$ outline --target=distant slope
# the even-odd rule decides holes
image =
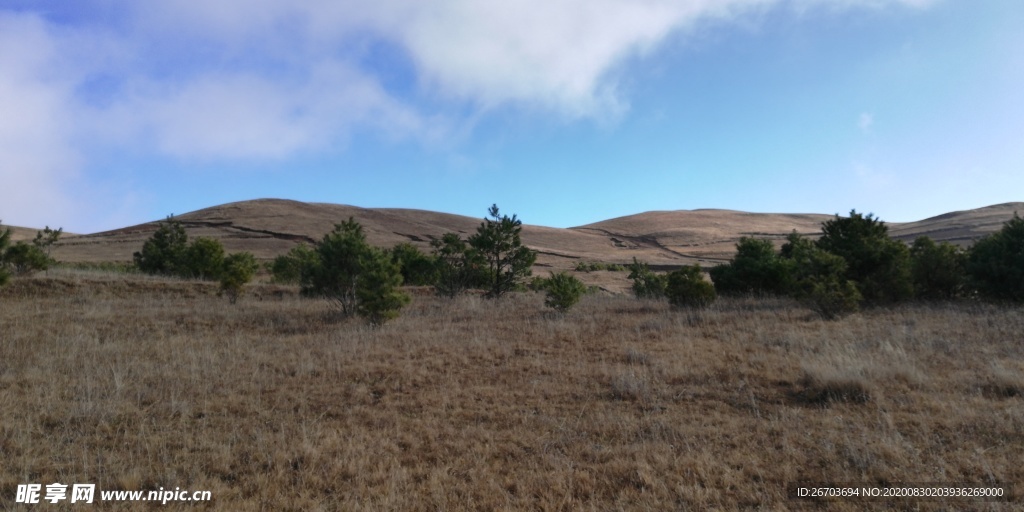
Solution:
[[[627,263],[635,257],[661,269],[699,262],[706,266],[730,259],[741,236],[768,238],[780,245],[787,234],[794,230],[811,237],[818,234],[822,222],[831,219],[833,215],[750,213],[728,210],[650,211],[567,229],[524,225],[523,242],[539,252],[538,264],[540,276],[548,273],[542,269],[570,269],[579,261]],[[429,251],[429,241],[451,231],[469,237],[482,221],[483,211],[479,218],[412,209],[362,208],[352,206],[273,199],[261,199],[214,206],[174,217],[186,227],[190,237],[206,236],[221,240],[229,252],[246,250],[267,261],[300,243],[315,243],[337,223],[352,216],[362,224],[371,244],[387,248],[403,241]],[[955,212],[915,222],[889,224],[893,235],[908,242],[922,234],[964,245],[997,229],[1017,211],[1024,212],[1024,203],[1010,203],[960,212]],[[54,247],[53,255],[63,262],[129,261],[158,227],[157,221],[100,233],[65,237]],[[623,277],[599,272],[587,275],[588,283],[603,285],[605,280],[622,281]],[[36,231],[18,228],[18,237],[31,238]]]
[[[780,243],[793,230],[805,235],[815,235],[820,229],[821,223],[833,216],[817,214],[766,214],[714,209],[698,209],[700,210],[654,211],[612,219],[574,228],[572,230],[605,235],[621,246],[652,246],[675,256],[695,259],[722,260],[730,258],[740,237],[747,236],[772,239]]]
[[[971,210],[951,212],[919,221],[891,225],[890,232],[892,236],[911,243],[917,236],[926,235],[935,240],[947,241],[964,246],[968,246],[978,239],[1001,228],[1004,223],[1012,218],[1015,212],[1024,215],[1024,202],[1011,202]]]

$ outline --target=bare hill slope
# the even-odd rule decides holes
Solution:
[[[524,242],[539,252],[538,266],[559,269],[572,268],[577,261],[628,262],[634,257],[663,268],[698,262],[713,264],[731,258],[736,241],[745,235],[772,239],[779,243],[793,230],[812,236],[818,233],[821,223],[833,216],[820,214],[770,214],[708,209],[648,212],[566,229],[524,225]],[[473,233],[483,219],[422,210],[374,208],[273,199],[259,199],[216,206],[177,216],[192,237],[205,236],[221,240],[229,251],[251,250],[259,259],[271,259],[298,244],[315,242],[342,220],[352,217],[362,223],[371,244],[387,247],[407,241],[427,251],[431,240],[451,231],[467,236]],[[973,240],[996,230],[1017,211],[1024,211],[1024,203],[1008,203],[978,209],[951,213],[915,222],[890,224],[893,235],[908,241],[921,234],[966,245]],[[100,233],[65,236],[54,249],[54,256],[64,262],[131,261],[132,255],[158,227],[157,221]],[[24,229],[18,231],[19,236],[35,231]]]

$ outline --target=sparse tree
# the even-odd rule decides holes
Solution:
[[[531,269],[536,259],[536,253],[527,247],[522,245],[521,238],[522,222],[514,215],[510,217],[500,215],[497,205],[493,205],[489,210],[489,215],[468,240],[469,245],[481,255],[488,265],[488,289],[485,296],[492,298],[497,298],[514,289],[523,280],[531,275]]]
[[[717,297],[714,286],[704,278],[703,273],[699,265],[685,266],[668,274],[665,292],[670,304],[676,307],[705,308],[715,301]]]
[[[566,312],[580,300],[582,296],[586,293],[587,289],[583,282],[574,276],[564,272],[552,273],[550,277],[542,282],[539,286],[546,292],[545,305],[559,312]]]
[[[967,268],[972,284],[982,296],[992,300],[1010,302],[1024,302],[1024,220],[1015,213],[1013,218],[1005,223],[1000,231],[989,235],[976,242],[971,248],[968,255]]]
[[[259,267],[254,255],[248,252],[232,253],[223,259],[223,266],[219,273],[219,280],[222,293],[228,296],[230,303],[234,304],[241,295],[244,285],[251,281],[255,275]]]
[[[45,252],[49,264],[53,264],[54,260],[51,255],[51,248],[59,239],[63,233],[63,227],[53,230],[47,225],[44,230],[38,232],[32,244]]]

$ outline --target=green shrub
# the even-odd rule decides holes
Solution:
[[[402,283],[402,277],[399,267],[386,252],[370,246],[367,242],[361,225],[352,218],[336,225],[334,230],[326,235],[314,248],[316,258],[302,268],[302,295],[323,297],[335,302],[343,316],[358,314],[374,324],[379,324],[397,316],[400,309],[411,299],[399,289]]]
[[[3,286],[7,284],[10,278],[10,271],[8,270],[4,255],[5,254],[10,242],[11,233],[10,229],[2,229],[0,232],[0,286]]]
[[[177,275],[187,247],[187,235],[183,226],[178,221],[173,221],[168,218],[167,222],[162,222],[155,233],[144,243],[141,251],[133,253],[133,258],[136,265],[142,272],[149,274]]]
[[[830,320],[839,318],[857,311],[862,297],[855,283],[846,278],[847,262],[841,257],[824,251],[808,240],[794,232],[789,237],[781,252],[781,258],[789,263],[792,280],[791,295],[824,318]]]
[[[587,289],[583,282],[577,278],[565,272],[554,273],[541,284],[546,294],[545,301],[545,305],[558,311],[563,312],[567,311],[578,302],[587,291]]]
[[[714,286],[705,279],[699,265],[685,266],[678,270],[668,274],[666,287],[664,292],[671,305],[678,307],[704,308],[713,303],[717,297]]]
[[[356,309],[357,314],[368,320],[372,325],[380,325],[389,320],[397,317],[401,309],[411,301],[410,297],[399,289],[403,280],[399,265],[388,254],[375,248],[371,248],[361,256],[360,263],[361,268],[356,287],[356,295],[358,302]]]
[[[424,286],[436,284],[438,271],[437,265],[432,257],[424,253],[407,241],[396,245],[390,251],[391,258],[399,267],[405,285]]]
[[[11,269],[16,275],[23,276],[30,275],[38,271],[49,269],[50,259],[39,247],[21,241],[9,247],[4,251],[3,258],[4,264]]]
[[[175,265],[176,273],[182,277],[206,280],[218,280],[224,267],[225,251],[221,242],[215,239],[206,237],[199,237],[188,244],[180,262]]]
[[[230,303],[234,304],[242,292],[243,286],[252,280],[258,270],[259,266],[254,256],[248,252],[232,253],[224,258],[219,280],[222,292],[228,296]]]
[[[514,215],[510,217],[501,215],[497,206],[493,205],[488,211],[489,215],[477,229],[476,233],[469,238],[468,243],[483,259],[487,266],[487,278],[488,282],[486,296],[490,298],[498,298],[510,291],[515,290],[523,280],[531,275],[531,270],[536,258],[536,252],[523,245],[521,241],[522,222]]]
[[[485,264],[476,252],[471,250],[465,241],[456,233],[449,232],[431,242],[436,279],[435,288],[437,295],[451,298],[456,296],[468,288],[486,283],[484,270]]]
[[[303,295],[323,297],[335,302],[344,317],[355,314],[358,301],[356,294],[356,287],[362,268],[361,262],[370,249],[365,237],[362,226],[351,217],[349,220],[335,225],[334,230],[327,234],[323,238],[314,248],[317,257],[313,263],[303,268],[301,283]]]
[[[967,280],[966,265],[966,253],[957,246],[946,242],[936,243],[930,238],[926,236],[919,236],[911,247],[910,252],[913,284],[916,298],[928,300],[947,300],[963,296],[966,291]]]
[[[710,269],[709,273],[717,292],[721,294],[786,294],[792,286],[791,266],[776,253],[774,246],[770,240],[762,240],[746,237],[742,237],[737,245],[737,254],[730,262]]]
[[[282,284],[297,284],[301,281],[304,269],[314,266],[318,258],[316,251],[306,245],[297,245],[290,250],[287,254],[281,255],[274,259],[269,268],[272,278],[272,282]]]
[[[656,274],[650,270],[647,264],[639,261],[634,256],[633,263],[629,266],[630,272],[627,278],[633,281],[632,290],[637,298],[642,299],[660,299],[665,297],[665,291],[667,283],[666,275]]]
[[[967,270],[972,284],[983,297],[993,300],[1011,302],[1024,302],[1024,220],[1015,213],[1013,218],[1005,223],[1000,231],[987,236],[975,243],[968,252],[967,263]]]
[[[852,210],[849,217],[843,218],[838,216],[822,224],[822,235],[816,243],[819,248],[843,258],[847,262],[846,279],[854,282],[865,301],[872,304],[889,303],[912,298],[913,290],[909,249],[903,242],[890,238],[886,224],[869,214],[865,216]]]

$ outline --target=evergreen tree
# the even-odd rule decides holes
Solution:
[[[966,271],[966,253],[958,247],[947,242],[936,243],[930,238],[926,236],[920,236],[914,242],[910,250],[913,285],[916,297],[928,300],[947,300],[963,296],[966,291],[967,278]]]
[[[183,226],[169,217],[167,221],[161,223],[155,233],[145,242],[141,251],[133,254],[135,264],[143,273],[173,275],[178,273],[187,248],[187,235]]]
[[[1,287],[7,284],[10,278],[10,272],[8,269],[4,256],[9,245],[11,236],[11,230],[8,228],[0,229],[0,287]],[[0,227],[2,227],[2,221],[0,221]]]
[[[360,264],[361,268],[357,281],[356,294],[358,301],[356,312],[374,325],[379,325],[398,316],[400,309],[410,302],[410,297],[400,289],[403,280],[399,265],[395,262],[385,253],[375,248],[371,248],[361,256]]]
[[[659,299],[664,298],[667,281],[666,275],[653,273],[645,262],[640,262],[634,256],[632,264],[628,266],[630,274],[626,277],[632,281],[632,290],[637,298],[642,299]]]
[[[303,295],[329,298],[336,303],[344,316],[355,314],[358,302],[356,288],[364,257],[370,250],[361,225],[352,218],[336,225],[333,231],[328,234],[313,248],[317,255],[315,263],[304,268],[301,282]]]
[[[575,277],[565,272],[553,273],[548,279],[543,280],[540,287],[546,292],[545,305],[559,312],[566,312],[577,303],[586,292],[586,287],[582,281]]]
[[[771,241],[746,237],[742,237],[737,245],[737,255],[728,263],[711,268],[709,272],[717,292],[723,294],[786,294],[791,286],[790,268],[786,261],[777,254]]]
[[[228,296],[230,303],[235,304],[242,291],[244,285],[252,280],[258,270],[259,266],[254,256],[248,252],[232,253],[224,258],[222,268],[219,273],[219,278],[221,291]]]
[[[225,253],[223,246],[218,240],[206,237],[198,237],[189,244],[182,255],[182,259],[175,265],[175,273],[183,277],[205,280],[212,280],[219,279],[220,274],[224,267]]]
[[[6,249],[3,256],[3,260],[6,266],[10,267],[16,275],[22,276],[29,275],[35,272],[48,269],[50,260],[40,248],[23,241],[20,241]]]
[[[703,273],[699,265],[684,266],[680,269],[669,273],[666,280],[665,295],[668,299],[670,304],[676,307],[705,308],[711,304],[717,298],[714,286],[703,277]]]
[[[1005,223],[1000,231],[986,236],[974,244],[968,252],[967,269],[972,284],[983,297],[997,301],[1024,302],[1024,220],[1015,213],[1013,218]]]
[[[434,285],[437,279],[437,266],[433,258],[425,254],[408,242],[403,242],[393,247],[390,251],[391,260],[398,265],[402,276],[404,284],[416,286]]]
[[[791,282],[790,294],[827,320],[836,319],[857,311],[862,297],[855,283],[847,278],[847,263],[843,258],[827,252],[794,231],[787,238],[787,243],[783,245],[780,256],[789,263]]]
[[[438,295],[451,298],[456,296],[474,284],[474,273],[483,266],[477,255],[457,233],[448,232],[439,239],[435,239],[431,243],[436,270],[436,276],[435,290]]]
[[[523,280],[531,275],[531,270],[536,258],[536,253],[521,243],[522,222],[514,215],[510,217],[500,215],[497,205],[493,205],[489,210],[489,216],[478,228],[476,233],[469,238],[469,245],[482,256],[488,267],[488,288],[486,297],[497,298],[514,289]]]
[[[843,218],[838,216],[822,224],[822,237],[818,239],[817,246],[825,251],[843,258],[847,263],[846,278],[855,283],[864,300],[873,304],[889,303],[910,298],[913,293],[909,248],[903,243],[889,237],[886,224],[870,214],[865,216],[852,210],[849,217]]]
[[[290,250],[287,254],[281,255],[274,259],[270,267],[273,282],[284,284],[297,284],[301,281],[304,269],[314,266],[318,258],[317,252],[306,245],[297,245]]]
[[[326,235],[314,248],[316,258],[303,266],[301,282],[303,294],[328,298],[336,303],[344,316],[359,314],[374,324],[379,324],[398,315],[399,310],[410,301],[409,296],[400,290],[402,279],[399,267],[387,253],[369,245],[365,237],[362,226],[352,218],[336,225],[334,230]]]

